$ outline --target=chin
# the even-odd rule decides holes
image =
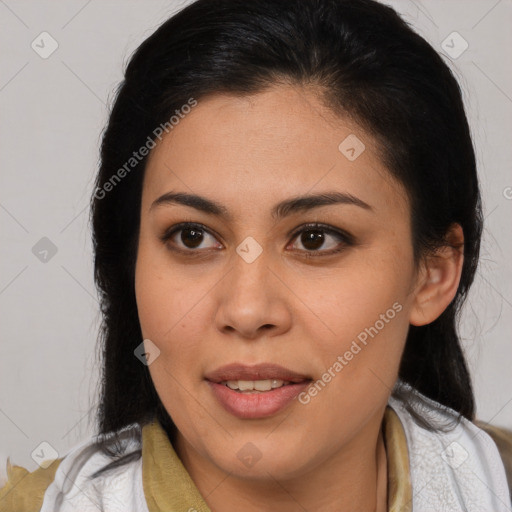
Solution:
[[[291,442],[284,444],[276,437],[274,441],[264,438],[260,441],[250,436],[242,436],[230,442],[229,449],[220,451],[217,444],[214,450],[208,450],[212,462],[223,471],[230,474],[235,478],[266,481],[270,478],[281,480],[293,479],[306,471],[308,466],[313,466],[303,449],[298,450],[297,446],[303,446],[300,442]]]

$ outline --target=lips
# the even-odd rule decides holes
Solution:
[[[294,400],[313,380],[308,376],[274,364],[266,363],[250,366],[235,363],[221,367],[205,375],[206,380],[214,396],[220,405],[229,413],[241,419],[260,419],[272,416],[286,409]],[[259,384],[264,390],[258,391],[244,391],[236,388],[241,387],[250,389]],[[270,390],[268,385],[271,380]]]
[[[251,366],[235,363],[223,366],[205,375],[206,380],[214,383],[218,383],[230,381],[246,381],[269,380],[275,379],[293,383],[298,383],[311,380],[310,376],[298,373],[278,365],[270,363],[263,363]]]

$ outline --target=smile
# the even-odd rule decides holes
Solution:
[[[279,388],[288,385],[292,382],[276,379],[267,379],[265,380],[257,380],[253,381],[245,380],[233,380],[221,382],[224,385],[228,387],[233,390],[241,392],[264,392]]]

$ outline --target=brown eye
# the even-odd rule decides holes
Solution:
[[[169,231],[168,229],[161,238],[162,241],[168,244],[171,242],[174,247],[170,248],[180,251],[187,252],[185,251],[198,252],[197,249],[204,249],[208,248],[208,238],[215,242],[216,240],[203,226],[189,223],[182,223],[172,227]],[[218,242],[217,245],[213,244],[214,248],[219,246]],[[206,242],[206,247],[202,244]],[[210,249],[212,246],[210,242]]]
[[[196,228],[187,228],[180,230],[181,232],[180,241],[188,248],[197,248],[201,243],[204,237],[204,235],[202,231]]]
[[[317,250],[321,248],[325,241],[325,235],[322,231],[318,230],[306,230],[308,231],[303,231],[301,235],[300,240],[303,246],[308,250]]]
[[[340,252],[349,246],[354,245],[354,238],[349,234],[331,227],[318,224],[304,226],[294,234],[292,240],[297,239],[294,249],[301,253],[306,257],[327,256]],[[211,233],[203,225],[187,222],[170,227],[160,238],[171,250],[192,255],[204,252],[198,249],[219,249],[223,247]],[[297,248],[296,243],[303,245],[303,249]],[[213,242],[208,245],[208,237]]]
[[[313,224],[305,227],[303,226],[299,231],[295,233],[293,240],[297,239],[294,249],[297,249],[297,244],[302,245],[304,249],[299,248],[299,251],[303,253],[306,257],[315,256],[321,256],[328,255],[342,251],[346,247],[354,244],[354,240],[352,236],[347,233],[342,232],[329,227],[318,224]]]

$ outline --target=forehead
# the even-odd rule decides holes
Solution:
[[[273,204],[286,197],[335,190],[351,194],[372,205],[376,210],[389,208],[391,202],[397,207],[406,208],[406,198],[402,186],[394,180],[379,158],[376,141],[351,119],[337,116],[324,106],[314,91],[292,86],[276,86],[251,96],[212,95],[200,100],[196,106],[179,120],[151,153],[147,165],[144,186],[145,202],[172,189],[216,198],[222,204],[255,205]]]

